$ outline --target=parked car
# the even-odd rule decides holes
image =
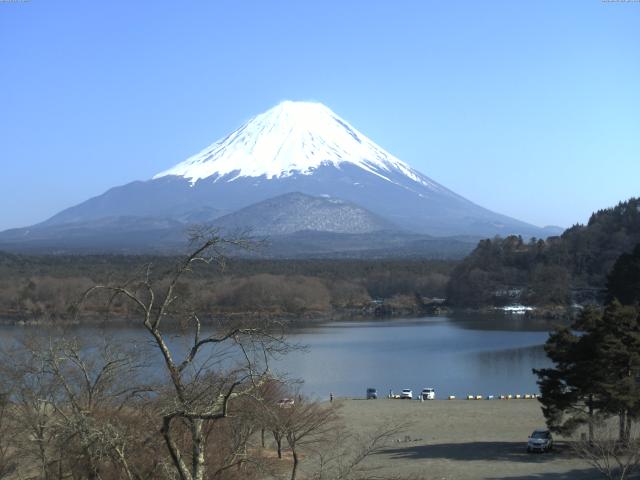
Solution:
[[[377,399],[378,397],[377,389],[375,388],[368,388],[366,392],[366,399]]]
[[[294,399],[288,398],[284,398],[280,400],[277,403],[278,406],[284,408],[288,408],[294,406],[295,402]]]
[[[435,392],[434,388],[428,387],[424,388],[421,393],[421,398],[424,400],[434,400],[435,398]]]
[[[543,429],[537,429],[529,436],[527,444],[527,452],[535,452],[533,451],[543,452],[550,451],[553,447],[553,439],[549,430]]]
[[[412,390],[410,389],[404,389],[401,391],[400,398],[401,399],[412,399],[413,397]]]

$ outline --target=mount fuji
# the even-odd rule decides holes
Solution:
[[[28,228],[10,230],[0,233],[0,248],[13,245],[65,248],[110,249],[144,248],[179,243],[185,227],[193,223],[250,227],[258,224],[265,235],[283,235],[282,228],[269,231],[269,222],[263,222],[266,214],[280,218],[301,217],[294,221],[286,221],[286,234],[305,231],[357,234],[388,231],[405,233],[413,239],[415,235],[444,236],[486,236],[516,234],[541,237],[558,233],[557,229],[544,229],[488,210],[451,191],[387,152],[325,106],[318,103],[285,101],[252,119],[225,137],[185,160],[145,181],[137,181],[110,189],[103,194],[60,212],[44,222]]]

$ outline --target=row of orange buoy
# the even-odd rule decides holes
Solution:
[[[481,395],[474,395],[468,394],[466,397],[467,400],[481,400],[485,399],[490,400],[498,399],[502,400],[521,399],[535,399],[540,398],[540,394],[519,394],[511,395],[513,394],[495,396],[493,395],[489,395],[485,396]],[[450,401],[456,399],[456,395],[449,395],[448,398]]]

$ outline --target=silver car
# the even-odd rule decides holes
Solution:
[[[541,429],[536,430],[529,436],[527,444],[527,452],[543,452],[550,451],[553,447],[553,439],[549,430]]]
[[[400,399],[411,399],[413,398],[413,394],[411,389],[403,389],[400,395]]]

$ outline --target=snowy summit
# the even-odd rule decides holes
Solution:
[[[386,175],[390,172],[399,173],[421,184],[436,189],[440,186],[414,170],[408,165],[384,150],[321,103],[285,101],[271,109],[256,116],[231,134],[209,146],[197,154],[169,169],[155,175],[153,179],[172,175],[186,178],[193,184],[199,180],[212,177],[214,181],[223,180],[229,182],[245,177],[259,177],[264,176],[268,179],[285,178],[295,174],[310,175],[321,165],[331,165],[338,168],[346,161],[388,181],[393,181]]]

